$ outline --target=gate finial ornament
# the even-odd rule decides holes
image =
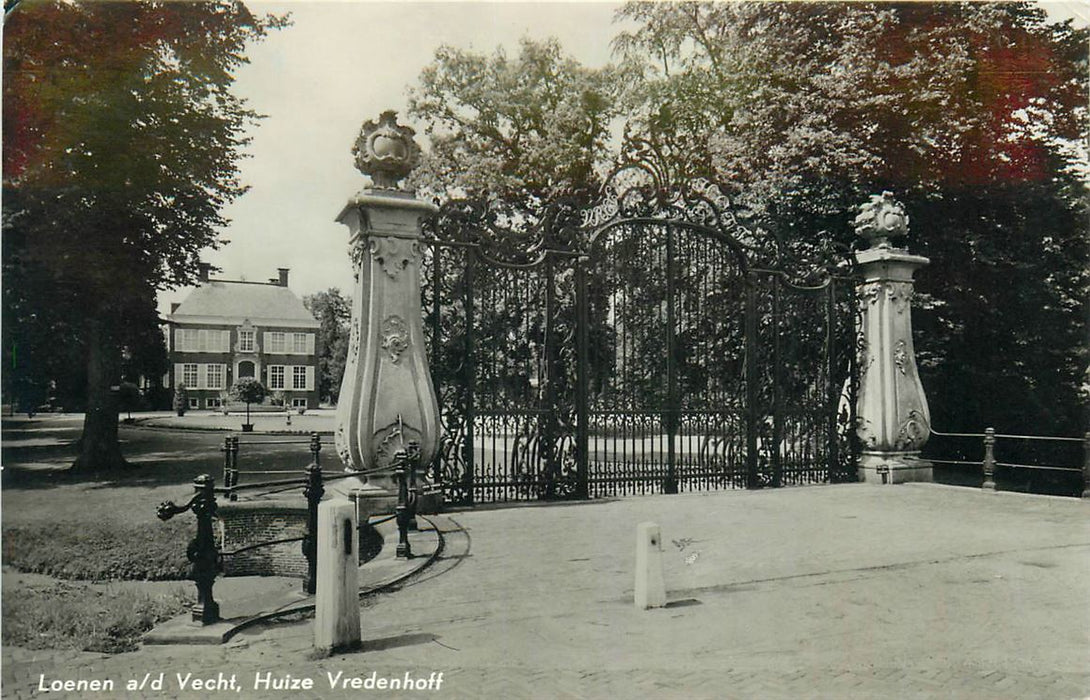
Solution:
[[[357,169],[363,174],[371,177],[376,188],[397,189],[399,181],[409,174],[419,162],[421,153],[419,145],[414,141],[415,131],[410,127],[397,124],[397,112],[392,109],[382,112],[377,122],[369,120],[364,123],[352,149]]]
[[[870,201],[860,206],[860,212],[854,220],[855,233],[868,241],[871,247],[890,247],[890,238],[906,235],[908,231],[909,218],[902,204],[896,201],[891,192],[885,191],[880,195],[870,195]]]

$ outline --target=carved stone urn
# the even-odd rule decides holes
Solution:
[[[854,223],[857,234],[870,241],[870,248],[856,254],[856,261],[862,273],[859,296],[862,307],[862,327],[863,341],[857,409],[860,422],[856,430],[862,445],[859,473],[860,481],[891,484],[912,481],[931,481],[933,467],[918,456],[930,433],[930,414],[915,362],[912,334],[911,315],[915,270],[928,264],[929,260],[892,246],[890,239],[907,234],[909,219],[902,205],[894,200],[891,193],[885,192],[862,205]]]
[[[376,121],[365,122],[353,149],[357,168],[372,179],[374,187],[364,189],[349,201],[336,219],[350,228],[349,252],[355,275],[349,348],[336,415],[335,442],[338,455],[349,471],[361,472],[362,485],[354,496],[389,496],[397,493],[393,462],[398,450],[419,457],[417,482],[436,454],[440,438],[439,412],[425,349],[420,288],[420,221],[435,211],[435,207],[398,188],[398,183],[417,164],[420,154],[412,129],[396,124],[396,112],[386,111]]]

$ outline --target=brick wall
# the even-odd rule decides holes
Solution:
[[[218,507],[217,536],[221,552],[230,552],[268,541],[295,538],[288,542],[258,547],[235,555],[224,557],[224,575],[232,576],[258,575],[304,577],[307,565],[302,549],[301,539],[305,533],[307,514],[306,502],[301,498],[294,499],[223,503]]]

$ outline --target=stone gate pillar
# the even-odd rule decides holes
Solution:
[[[909,217],[888,191],[871,197],[855,220],[855,231],[870,242],[870,248],[856,254],[856,261],[862,273],[860,288],[863,346],[861,350],[860,383],[857,399],[858,429],[862,450],[859,465],[859,481],[890,484],[914,481],[932,481],[931,464],[919,459],[919,454],[930,433],[930,414],[915,362],[911,322],[914,271],[930,263],[928,259],[891,246],[889,238],[906,234]]]
[[[375,183],[352,198],[336,219],[350,228],[350,254],[355,276],[348,355],[336,413],[335,442],[338,455],[349,471],[380,471],[364,476],[365,483],[359,495],[379,497],[397,495],[393,466],[394,455],[403,448],[409,455],[419,454],[418,468],[423,471],[436,454],[440,437],[438,407],[428,365],[424,339],[420,283],[420,222],[436,207],[396,188],[419,160],[420,149],[413,140],[414,130],[396,123],[396,112],[386,111],[377,122],[366,121],[353,149],[357,168]]]

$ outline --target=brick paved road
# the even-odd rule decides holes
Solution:
[[[441,691],[426,694],[447,698],[1079,698],[1090,693],[1090,503],[921,485],[885,487],[850,486],[638,498],[606,503],[451,514],[443,559],[401,589],[364,601],[364,652],[308,660],[311,630],[308,622],[283,623],[243,633],[225,647],[151,647],[118,656],[74,655],[31,660],[20,650],[4,650],[4,698],[33,697],[39,673],[58,678],[140,678],[164,671],[167,692],[117,693],[116,697],[206,697],[217,693],[182,693],[173,674],[194,671],[235,673],[242,690],[234,697],[406,697],[405,691],[330,690],[326,675],[427,678],[433,671],[445,674]],[[671,604],[667,609],[641,612],[631,607],[634,526],[647,518],[661,523],[667,544],[665,576]],[[266,672],[315,680],[311,691],[254,691],[254,675]]]

